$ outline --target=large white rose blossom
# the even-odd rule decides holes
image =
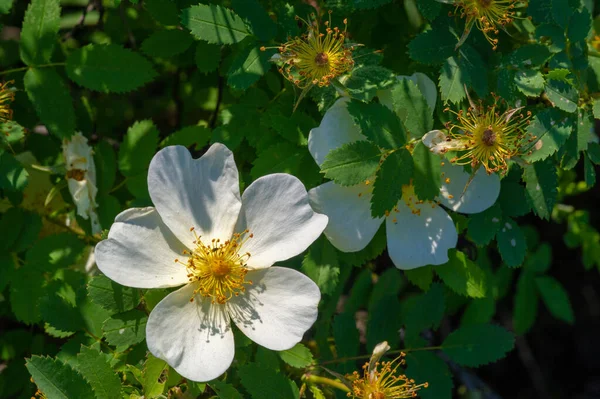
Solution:
[[[364,249],[372,239],[382,223],[386,223],[388,253],[397,268],[406,270],[428,265],[439,265],[448,262],[448,250],[457,246],[458,235],[452,219],[440,204],[458,212],[467,213],[480,213],[494,204],[499,194],[500,184],[498,176],[486,174],[484,170],[479,170],[469,184],[470,175],[460,166],[456,166],[440,158],[442,177],[439,199],[435,202],[423,202],[417,198],[411,185],[404,186],[402,197],[387,217],[375,218],[371,216],[370,204],[373,185],[364,183],[352,186],[342,186],[331,181],[310,190],[309,195],[311,204],[316,211],[326,214],[330,219],[324,234],[334,246],[344,252],[355,252]],[[347,143],[366,139],[355,124],[347,109],[348,98],[340,98],[325,114],[320,126],[311,130],[308,141],[309,151],[320,166],[329,152]],[[399,79],[410,79],[417,84],[425,96],[428,104],[433,112],[436,99],[435,85],[423,73],[416,77],[399,77]],[[381,92],[378,95],[382,104],[392,108],[391,93]]]
[[[296,178],[287,174],[272,174],[257,179],[240,195],[237,169],[231,151],[221,144],[214,144],[201,158],[193,159],[185,147],[177,146],[167,147],[156,154],[149,167],[148,178],[149,193],[155,207],[128,209],[117,216],[106,239],[96,246],[97,265],[106,276],[125,286],[145,288],[183,287],[167,295],[152,311],[147,322],[146,337],[150,352],[165,361],[184,377],[196,381],[210,381],[225,372],[234,359],[234,337],[230,321],[234,322],[243,333],[257,343],[272,350],[286,350],[296,345],[316,320],[320,291],[314,282],[304,275],[292,269],[272,266],[276,262],[288,259],[301,253],[321,234],[327,223],[327,217],[314,212],[309,203],[305,186]]]
[[[62,147],[67,169],[66,176],[69,190],[77,209],[77,214],[84,219],[90,219],[93,234],[101,232],[101,228],[96,211],[97,206],[96,199],[97,192],[96,181],[96,172],[93,157],[93,150],[88,144],[88,139],[78,132],[69,139],[64,139]]]

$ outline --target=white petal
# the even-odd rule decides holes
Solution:
[[[364,249],[376,233],[384,218],[375,219],[371,217],[370,204],[372,194],[366,190],[366,185],[359,185],[348,187],[343,187],[332,182],[328,182],[309,191],[309,200],[314,210],[329,216],[329,222],[324,232],[329,241],[338,249],[343,252],[355,252]]]
[[[248,272],[248,279],[253,280],[253,285],[247,287],[245,293],[233,298],[227,305],[232,319],[241,331],[256,343],[272,350],[288,350],[300,341],[304,334],[316,321],[318,312],[317,308],[320,298],[320,291],[314,282],[304,275],[292,269],[276,267]]]
[[[463,167],[458,165],[453,165],[446,161],[442,167],[442,186],[440,190],[440,203],[457,212],[472,214],[481,212],[492,206],[496,201],[499,195],[501,186],[499,177],[495,174],[488,175],[481,166],[468,186],[467,185],[471,174],[464,171]],[[449,183],[445,183],[447,178],[450,179]]]
[[[177,258],[184,259],[181,254],[185,247],[170,231],[162,221],[158,213],[154,208],[133,208],[125,211],[118,215],[108,234],[108,239],[104,240],[97,244],[95,252],[97,266],[106,276],[120,284],[127,286],[141,288],[155,288],[179,286],[188,282],[186,268],[182,265],[173,261]]]
[[[184,146],[173,146],[167,147],[157,153],[151,162],[148,174],[148,183],[150,196],[164,222],[183,243],[191,247],[195,238],[189,228],[194,227],[198,235],[202,235],[202,240],[209,242],[212,238],[229,239],[233,231],[241,206],[239,190],[238,172],[231,152],[226,146],[217,143],[211,146],[207,152],[199,159],[194,159]]]
[[[249,252],[251,256],[247,263],[250,268],[259,268],[268,267],[277,261],[285,260],[301,253],[320,236],[327,224],[327,217],[314,212],[309,203],[305,187],[296,177],[286,174],[271,174],[258,179],[245,190],[242,197],[242,208],[236,230],[240,232],[247,228],[253,236],[246,241],[239,252],[244,253]]]
[[[209,381],[222,375],[231,365],[234,355],[234,338],[231,330],[229,318],[225,311],[225,307],[221,305],[212,305],[209,300],[196,296],[194,301],[190,303],[195,285],[189,284],[167,296],[151,311],[146,328],[146,338],[149,351],[155,356],[164,360],[182,376],[193,381]]]
[[[426,203],[415,206],[421,211],[420,215],[413,214],[404,201],[400,200],[398,204],[399,212],[393,212],[386,220],[386,230],[389,255],[397,268],[407,270],[427,265],[437,265],[446,263],[449,259],[447,254],[448,250],[456,246],[458,237],[456,229],[450,216],[440,206]]]
[[[347,110],[347,102],[350,100],[346,97],[342,97],[336,101],[334,105],[326,112],[321,122],[320,126],[311,130],[308,139],[308,149],[318,165],[322,164],[327,154],[332,150],[338,148],[344,144],[360,140],[365,140],[365,137],[360,133],[360,129],[355,124],[353,119]]]
[[[446,140],[446,136],[442,131],[438,130],[433,130],[422,136],[421,140],[425,146],[431,149],[436,146],[442,143]]]

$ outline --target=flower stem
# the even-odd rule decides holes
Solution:
[[[51,63],[39,65],[32,66],[28,66],[1,71],[0,76],[23,71],[36,68],[45,68],[59,66],[64,66],[67,64],[63,62],[58,62],[60,63]]]
[[[327,385],[345,392],[350,392],[349,388],[345,385],[342,382],[325,377],[314,375],[310,375],[304,380],[312,384]]]

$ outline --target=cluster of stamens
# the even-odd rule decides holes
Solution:
[[[303,89],[317,84],[319,87],[328,86],[333,79],[351,70],[354,65],[352,54],[354,47],[346,45],[347,29],[347,20],[343,19],[345,27],[343,31],[337,27],[331,28],[331,12],[329,12],[329,20],[324,22],[325,31],[321,32],[320,24],[313,13],[307,21],[297,16],[295,18],[305,24],[308,32],[294,38],[288,38],[287,42],[277,47],[283,64],[278,71],[288,80],[298,87]],[[260,49],[266,51],[265,46]]]
[[[183,254],[187,256],[187,261],[175,260],[185,266],[188,272],[187,276],[190,283],[196,283],[197,287],[194,291],[194,296],[189,300],[193,302],[196,294],[210,299],[213,304],[224,304],[232,298],[245,291],[245,285],[253,283],[249,280],[245,280],[248,270],[246,263],[250,257],[250,253],[240,253],[240,249],[247,240],[254,236],[246,230],[241,233],[235,233],[231,239],[223,242],[219,239],[213,239],[206,245],[193,227],[189,230],[194,234],[195,239],[193,242],[196,247],[193,251],[184,250]]]
[[[405,354],[401,353],[399,357],[391,361],[377,362],[371,365],[368,361],[363,367],[363,372],[361,376],[356,370],[353,374],[353,380],[351,392],[346,395],[351,398],[362,399],[390,399],[413,398],[417,396],[417,392],[422,388],[427,388],[429,383],[415,384],[414,380],[409,378],[405,375],[397,372],[399,368],[405,366]]]
[[[0,123],[3,123],[12,119],[13,112],[10,107],[10,103],[14,100],[15,95],[13,89],[8,87],[8,85],[14,83],[14,81],[7,81],[7,82],[0,84]]]
[[[489,43],[492,44],[494,50],[497,48],[498,40],[495,36],[499,33],[499,27],[503,27],[509,24],[514,20],[516,0],[460,0],[456,2],[456,8],[455,15],[460,8],[460,18],[466,18],[465,32],[463,36],[467,36],[474,25],[483,33]]]
[[[460,165],[470,164],[474,168],[482,165],[489,174],[496,172],[506,173],[508,167],[507,162],[510,158],[520,155],[526,143],[535,141],[538,137],[534,136],[527,137],[525,129],[530,123],[531,112],[521,113],[519,109],[509,109],[502,113],[497,112],[498,97],[495,97],[494,105],[485,108],[481,102],[478,106],[472,106],[468,108],[466,113],[462,110],[456,112],[447,108],[443,111],[452,113],[457,119],[456,123],[447,122],[445,126],[449,130],[445,141],[457,143],[452,147],[460,154],[450,160],[451,162]],[[441,153],[449,151],[443,149]]]

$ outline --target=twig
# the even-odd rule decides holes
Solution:
[[[218,82],[218,92],[217,103],[214,111],[210,118],[209,125],[211,129],[215,129],[214,128],[216,124],[217,118],[219,112],[222,99],[223,89],[223,78],[219,75]]]
[[[87,6],[82,12],[82,14],[77,22],[70,31],[66,33],[63,37],[63,41],[64,41],[74,36],[75,32],[79,29],[83,27],[87,14],[95,8],[95,5],[93,0],[91,0]]]

